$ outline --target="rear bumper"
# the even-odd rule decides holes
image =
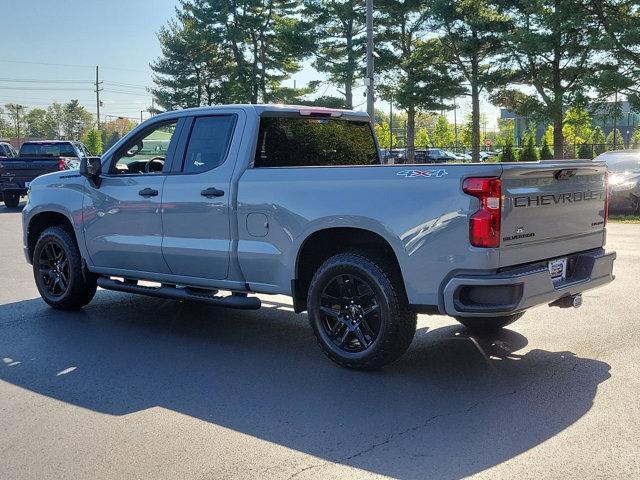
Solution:
[[[613,280],[613,263],[616,257],[616,252],[605,252],[602,248],[570,255],[568,257],[567,279],[555,284],[551,278],[546,261],[514,268],[494,274],[477,276],[471,275],[455,276],[448,281],[443,290],[443,305],[446,314],[452,316],[476,317],[508,315],[538,305],[552,302],[560,298],[575,295],[606,284]]]

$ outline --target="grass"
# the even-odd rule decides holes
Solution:
[[[630,224],[640,224],[640,215],[610,215],[609,220],[612,222]]]

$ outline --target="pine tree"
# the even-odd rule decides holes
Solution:
[[[505,145],[502,152],[501,151],[500,160],[502,162],[514,162],[516,161],[516,157],[513,149],[513,145],[512,141],[509,140]]]
[[[595,127],[592,132],[591,136],[590,141],[594,148],[595,155],[599,155],[607,151],[606,138],[603,131],[601,127]]]
[[[578,158],[583,159],[588,159],[590,160],[594,158],[594,149],[592,144],[588,143],[583,143],[579,145],[578,152]]]
[[[453,72],[446,58],[442,41],[438,38],[420,39],[429,35],[429,27],[422,3],[417,1],[379,0],[376,7],[381,16],[380,20],[382,41],[377,50],[380,56],[376,64],[386,75],[385,81],[379,90],[407,113],[406,133],[408,162],[413,162],[415,145],[416,117],[419,111],[446,110],[452,108],[451,100],[465,92],[460,76]]]
[[[545,136],[544,134],[542,142],[542,147],[540,153],[540,159],[543,160],[549,160],[554,158],[553,152],[550,147],[548,141],[546,134]]]
[[[431,21],[439,32],[443,33],[443,45],[451,64],[455,66],[469,84],[472,108],[471,119],[471,140],[473,161],[478,161],[481,143],[480,116],[480,95],[498,81],[496,69],[500,67],[491,59],[504,49],[504,34],[510,29],[507,17],[501,14],[496,3],[485,0],[463,1],[441,0],[429,0],[427,4]]]
[[[330,82],[343,89],[345,107],[349,109],[353,109],[353,91],[356,79],[360,76],[364,58],[363,51],[365,43],[365,0],[304,0],[305,8],[305,20],[310,26],[316,41],[313,65],[317,70],[328,74]]]
[[[606,60],[598,53],[601,43],[601,27],[596,17],[587,7],[588,0],[541,0],[534,2],[517,2],[507,11],[512,27],[505,37],[509,54],[502,57],[502,66],[510,83],[532,86],[534,92],[530,94],[514,88],[505,89],[493,96],[493,101],[503,106],[527,115],[551,119],[553,126],[554,138],[553,142],[555,158],[564,158],[563,120],[565,107],[580,103],[590,88],[587,81],[600,69],[601,62]]]
[[[524,147],[520,153],[519,161],[539,161],[539,155],[536,147],[535,146],[535,135],[533,132],[529,132],[526,136],[524,143]]]

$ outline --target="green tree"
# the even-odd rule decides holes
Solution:
[[[506,118],[502,119],[498,119],[498,136],[497,141],[498,145],[504,145],[509,141],[513,142],[515,138],[515,120]]]
[[[423,127],[418,129],[416,133],[415,144],[418,147],[426,148],[430,146],[431,143],[429,133],[427,128]]]
[[[63,108],[64,115],[63,118],[63,128],[66,139],[73,140],[79,140],[83,135],[91,126],[93,123],[93,117],[84,107],[80,105],[78,100],[72,100],[65,104]]]
[[[535,131],[530,131],[525,135],[524,144],[522,150],[520,153],[520,161],[539,161],[539,154],[537,149],[535,145]]]
[[[8,116],[13,125],[12,132],[15,136],[24,137],[25,135],[25,125],[24,118],[25,110],[24,106],[18,104],[10,103],[6,103],[5,107]]]
[[[590,143],[583,143],[579,146],[578,151],[578,158],[581,159],[589,159],[589,160],[594,158],[594,148],[592,144]]]
[[[390,132],[389,124],[386,121],[381,124],[375,124],[374,126],[378,140],[380,148],[388,149],[392,147],[390,145],[397,146],[397,139]]]
[[[51,139],[60,139],[64,136],[65,114],[64,108],[62,104],[55,102],[47,108],[46,118],[45,116],[47,134],[45,136]]]
[[[86,134],[84,138],[84,143],[89,152],[93,155],[97,156],[102,155],[103,151],[103,146],[101,132],[96,129],[90,129]]]
[[[640,107],[640,86],[637,80],[640,76],[640,2],[636,0],[589,0],[585,6],[598,18],[603,30],[602,47],[607,53],[607,63],[598,76],[598,86],[603,97],[619,91],[623,92],[633,104]]]
[[[640,126],[639,126],[637,127],[636,127],[632,135],[630,143],[631,144],[631,148],[636,149],[640,148]]]
[[[508,18],[500,13],[497,3],[485,0],[426,0],[433,25],[443,34],[442,40],[447,56],[457,68],[469,85],[472,106],[471,121],[471,140],[473,161],[478,161],[481,146],[480,97],[483,91],[491,89],[499,80],[499,66],[491,59],[504,49],[504,40],[509,29]]]
[[[184,8],[178,7],[176,11],[176,18],[169,21],[168,25],[161,27],[157,36],[161,46],[162,56],[149,66],[154,73],[153,80],[156,86],[151,91],[159,105],[166,110],[210,105],[227,101],[247,101],[242,95],[235,96],[231,82],[233,56],[219,43],[212,41],[206,30],[187,13]]]
[[[506,77],[511,83],[532,86],[534,91],[530,94],[517,89],[507,88],[493,96],[495,102],[530,116],[534,115],[551,120],[554,130],[553,146],[556,158],[563,158],[564,137],[563,132],[565,107],[582,103],[589,88],[589,80],[599,69],[602,58],[599,54],[601,31],[598,20],[585,6],[586,0],[538,0],[534,2],[517,2],[508,9],[508,14],[513,27],[506,38],[509,53],[503,57],[502,65],[508,70]]]
[[[461,78],[452,72],[445,56],[442,44],[438,38],[420,39],[428,34],[427,20],[421,2],[409,0],[380,0],[376,7],[380,13],[381,33],[382,42],[378,42],[380,58],[377,64],[386,74],[387,81],[379,88],[385,99],[391,100],[407,113],[406,136],[408,162],[413,162],[415,145],[416,117],[419,111],[451,109],[450,100],[462,94],[465,90],[461,84]]]
[[[181,5],[184,12],[193,22],[193,28],[198,32],[206,33],[208,42],[217,45],[225,55],[230,54],[233,59],[230,75],[230,84],[235,92],[233,97],[249,103],[268,102],[276,98],[282,82],[292,74],[300,70],[300,60],[314,50],[314,42],[309,25],[300,18],[301,0],[184,0]]]
[[[26,135],[30,137],[43,138],[47,137],[49,132],[46,118],[47,112],[45,109],[39,108],[32,108],[24,117],[26,128]]]
[[[590,113],[583,107],[577,106],[568,109],[565,115],[563,129],[563,133],[565,144],[565,150],[564,155],[568,158],[573,158],[579,155],[580,146],[589,142],[592,132],[592,119]]]
[[[327,74],[330,82],[338,86],[342,91],[346,108],[353,109],[353,89],[360,70],[363,66],[363,47],[365,43],[365,0],[305,0],[305,20],[310,24],[316,43],[313,66],[318,70]]]
[[[12,124],[9,120],[9,113],[4,111],[4,109],[0,106],[0,138],[6,138],[14,136],[14,133]]]
[[[608,134],[606,138],[607,149],[611,150],[615,150],[624,149],[624,142],[623,138],[622,133],[619,129],[615,129]]]
[[[606,139],[605,135],[601,127],[595,127],[592,132],[590,139],[590,143],[594,146],[595,155],[599,155],[607,150]]]
[[[554,155],[553,156],[553,151],[551,150],[547,136],[548,135],[544,135],[542,141],[542,147],[540,153],[540,159],[543,160],[548,160],[553,159]]]
[[[509,140],[505,145],[499,157],[501,162],[515,162],[516,160],[515,154],[513,148],[513,141]]]
[[[446,148],[454,144],[455,140],[454,132],[446,117],[443,115],[439,115],[437,121],[435,128],[432,134],[432,146],[440,148]]]

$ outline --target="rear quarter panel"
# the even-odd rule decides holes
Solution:
[[[392,246],[401,267],[409,300],[413,304],[438,305],[439,289],[443,279],[458,272],[496,269],[499,261],[497,249],[478,249],[470,246],[468,239],[468,215],[477,209],[477,200],[461,192],[462,178],[469,176],[500,176],[501,166],[494,164],[462,165],[419,165],[348,167],[269,168],[247,169],[238,183],[238,260],[244,276],[254,291],[291,294],[291,280],[296,276],[295,272],[298,253],[305,240],[314,232],[333,227],[361,228],[379,234]],[[268,231],[265,236],[253,236],[246,227],[255,217],[268,219]]]

